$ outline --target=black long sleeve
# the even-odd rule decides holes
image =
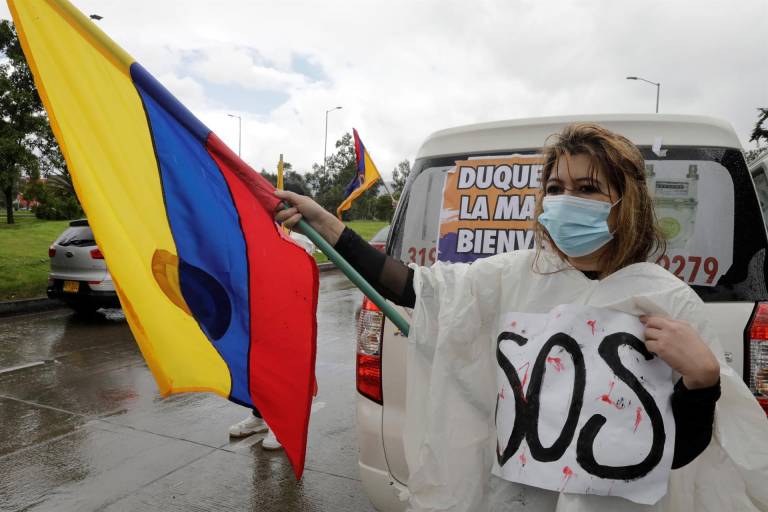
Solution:
[[[400,306],[413,308],[415,304],[415,293],[413,287],[413,270],[394,258],[390,257],[374,248],[349,228],[345,228],[334,247],[376,290],[389,300]]]
[[[335,246],[336,250],[384,297],[398,305],[406,307],[415,307],[415,294],[413,286],[414,270],[397,260],[375,249],[352,230],[345,228]],[[706,449],[712,437],[715,405],[720,395],[720,383],[706,389],[688,390],[680,379],[675,386],[671,401],[676,427],[674,455],[672,469],[678,469],[690,463]],[[584,272],[591,279],[597,279],[597,272]]]
[[[720,382],[711,387],[693,390],[686,389],[681,377],[676,384],[672,396],[672,409],[676,427],[675,444],[672,469],[678,469],[688,464],[704,451],[711,441],[716,403],[721,393]]]

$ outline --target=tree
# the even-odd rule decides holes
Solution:
[[[39,161],[42,177],[47,179],[47,184],[64,192],[76,197],[73,183],[64,158],[61,152],[58,144],[48,124],[46,124],[43,131],[40,135],[38,141]]]
[[[376,198],[374,205],[374,219],[381,220],[390,221],[393,215],[394,211],[394,206],[391,198],[388,194],[386,195],[382,195]]]
[[[5,59],[0,66],[0,188],[5,199],[7,223],[13,224],[13,198],[18,189],[21,174],[33,175],[40,167],[38,156],[42,152],[41,144],[47,131],[49,131],[46,114],[36,89],[32,75],[28,67],[14,27],[10,21],[3,19],[0,23],[0,53]]]
[[[355,175],[356,161],[352,136],[348,133],[342,136],[335,144],[336,151],[327,157],[325,166],[313,164],[311,172],[307,174],[306,181],[318,202],[330,211],[334,211],[343,196],[343,190]],[[338,202],[332,209],[330,206],[336,196],[340,197]]]
[[[24,191],[25,197],[38,200],[40,204],[35,209],[35,215],[37,218],[50,220],[64,220],[81,217],[83,213],[75,195],[70,192],[66,189],[48,184],[41,184],[37,187],[32,181]]]
[[[764,155],[768,153],[768,146],[756,149],[744,151],[745,160],[748,165],[757,160]]]
[[[768,119],[768,108],[758,108],[759,116],[750,138],[749,140],[752,142],[756,142],[759,147],[761,139],[768,143],[768,127],[762,127]]]
[[[764,126],[768,120],[768,108],[758,108],[759,117],[751,134],[749,141],[757,144],[757,149],[749,150],[745,152],[745,156],[747,164],[758,159],[764,154],[768,152],[768,147],[760,147],[761,140],[768,143],[768,127],[764,127]]]
[[[403,190],[407,181],[408,176],[410,175],[411,169],[409,161],[405,159],[398,163],[397,166],[393,171],[393,184],[394,192],[395,196],[399,197]]]
[[[289,162],[284,162],[284,188],[287,190],[312,197],[312,192],[305,179],[304,176],[295,171],[292,170],[292,166]],[[277,186],[277,174],[268,172],[263,169],[260,174],[269,181],[272,185]]]
[[[306,181],[304,176],[293,170],[286,170],[284,177],[284,183],[285,189],[298,193],[312,197],[312,193]]]
[[[268,181],[274,186],[276,186],[277,182],[277,177],[276,173],[271,173],[267,171],[263,168],[260,172],[261,176],[265,178]]]

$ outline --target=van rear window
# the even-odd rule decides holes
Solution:
[[[668,147],[665,157],[659,157],[648,148],[642,148],[646,162],[646,177],[660,226],[667,239],[668,247],[665,255],[654,255],[653,260],[690,284],[705,301],[752,301],[768,299],[766,287],[766,234],[755,189],[740,151],[728,148]],[[429,265],[436,261],[467,262],[494,254],[533,246],[531,198],[539,184],[535,174],[542,166],[534,151],[496,152],[492,155],[472,154],[417,160],[395,217],[389,253],[406,262]]]

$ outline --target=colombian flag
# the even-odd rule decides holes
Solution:
[[[127,320],[162,394],[195,391],[213,392],[241,404],[258,408],[283,445],[298,477],[303,469],[314,376],[318,276],[314,260],[277,229],[272,216],[279,203],[272,186],[231,151],[153,77],[66,0],[9,0],[15,25],[55,133],[66,158],[79,197],[114,280]]]
[[[357,165],[355,177],[347,186],[344,191],[345,199],[337,209],[337,215],[340,220],[343,212],[350,209],[352,202],[375,183],[381,177],[377,169],[359,137],[357,131],[353,129],[356,159]]]

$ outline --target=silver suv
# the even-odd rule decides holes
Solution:
[[[91,313],[100,308],[119,308],[120,305],[111,276],[107,269],[103,255],[97,245],[87,220],[71,221],[68,228],[53,242],[49,249],[51,268],[48,281],[47,292],[48,297],[61,300],[80,313]]]

